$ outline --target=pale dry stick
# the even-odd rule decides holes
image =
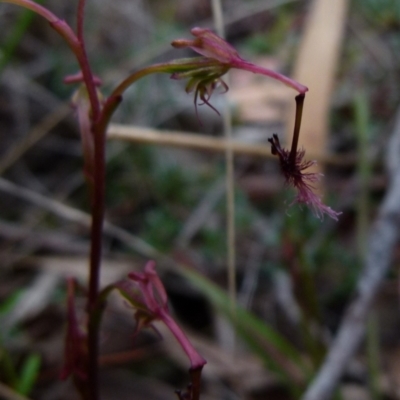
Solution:
[[[227,98],[224,101],[223,118],[224,136],[227,142],[225,154],[226,178],[226,185],[227,195],[226,199],[227,215],[227,264],[228,286],[228,291],[231,304],[231,311],[234,316],[236,305],[236,268],[235,229],[235,220],[234,181],[234,155],[232,147],[232,117]],[[225,33],[223,15],[221,0],[211,0],[215,27],[218,35],[224,39]],[[225,82],[229,87],[229,72],[225,76]]]
[[[225,152],[228,145],[226,138],[213,137],[187,132],[184,133],[176,131],[158,130],[151,128],[147,128],[116,124],[111,124],[108,131],[107,136],[109,140],[121,140],[130,142],[182,148],[215,152]],[[232,140],[229,145],[231,146],[233,152],[238,155],[267,158],[276,158],[271,153],[270,145],[266,143],[260,143],[255,145],[242,142],[236,140]],[[355,164],[355,158],[351,156],[339,155],[322,156],[316,157],[310,154],[309,159],[315,159],[319,162],[340,166],[350,166]]]
[[[4,155],[0,161],[0,175],[1,175],[14,164],[33,146],[46,135],[59,123],[71,113],[71,108],[68,104],[63,104],[54,111],[44,117],[29,133],[25,138],[17,143]]]
[[[310,153],[320,156],[326,152],[327,144],[330,106],[335,75],[340,54],[340,48],[345,30],[346,13],[349,0],[313,0],[310,4],[310,9],[305,26],[305,31],[301,41],[293,76],[297,80],[307,85],[309,89],[303,110],[302,129],[300,142],[310,155]],[[292,135],[293,114],[290,110],[290,120],[286,136],[289,143]],[[323,172],[323,166],[319,164],[312,167],[317,172]],[[319,188],[322,192],[322,181],[319,181]]]
[[[400,150],[400,106],[397,112],[395,127],[391,138],[388,144],[387,157],[387,168],[390,180],[389,187],[381,205],[377,219],[374,224],[368,242],[365,265],[358,282],[356,296],[348,308],[337,333],[323,364],[314,380],[302,398],[302,400],[326,400],[330,399],[351,358],[358,348],[365,333],[366,320],[373,301],[380,286],[390,266],[394,247],[400,236],[400,160],[399,156]]]
[[[204,150],[214,152],[225,152],[228,146],[228,141],[224,138],[207,136],[188,132],[168,131],[162,131],[150,128],[137,127],[133,126],[115,124],[111,124],[107,134],[108,139],[117,140],[131,141],[136,143],[151,144],[162,146],[169,146],[197,150]],[[274,157],[271,153],[270,145],[268,143],[255,145],[237,141],[231,141],[230,145],[234,153],[251,156],[272,158]]]

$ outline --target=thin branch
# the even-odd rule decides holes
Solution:
[[[224,102],[223,119],[224,137],[227,143],[225,151],[226,186],[226,205],[227,221],[226,225],[227,233],[227,269],[228,289],[231,305],[231,312],[234,313],[236,308],[236,252],[235,239],[236,235],[235,228],[235,206],[234,193],[235,189],[234,174],[234,152],[232,146],[232,117],[227,98],[225,98]],[[220,37],[225,38],[224,19],[221,0],[212,0],[212,6],[214,21],[217,33]],[[229,74],[227,72],[225,80],[229,87]]]
[[[360,277],[355,298],[346,312],[336,337],[322,366],[315,379],[302,398],[302,400],[326,400],[330,399],[349,361],[358,348],[365,333],[366,320],[375,296],[390,266],[394,247],[400,236],[400,159],[398,155],[400,151],[400,107],[397,113],[396,123],[393,134],[389,143],[387,157],[388,163],[387,167],[390,179],[390,185],[380,208],[378,217],[374,225],[369,239],[364,269]]]

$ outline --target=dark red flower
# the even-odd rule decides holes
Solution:
[[[314,188],[313,184],[320,180],[321,174],[303,172],[308,168],[316,164],[316,161],[308,161],[304,160],[305,151],[303,149],[296,152],[294,157],[290,156],[290,151],[281,147],[278,136],[275,133],[272,138],[268,139],[271,144],[271,151],[273,155],[277,155],[279,159],[281,170],[285,177],[286,183],[294,187],[297,191],[297,195],[291,204],[298,203],[306,204],[318,218],[323,219],[324,213],[336,221],[341,213],[336,211],[322,203],[320,197],[314,193]]]

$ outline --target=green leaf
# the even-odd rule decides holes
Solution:
[[[14,390],[23,395],[28,395],[32,390],[37,378],[41,364],[41,360],[38,354],[30,354],[27,358],[24,363],[21,370],[17,385]]]

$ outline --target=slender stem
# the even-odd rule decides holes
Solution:
[[[292,88],[299,92],[300,94],[304,94],[308,91],[307,87],[292,79],[275,71],[255,65],[251,63],[244,60],[239,61],[241,62],[234,62],[231,66],[232,68],[236,68],[263,75],[268,76],[279,81]]]
[[[139,70],[135,72],[130,75],[119,84],[113,91],[107,99],[103,107],[101,119],[100,123],[101,123],[105,132],[105,128],[108,124],[116,108],[122,99],[122,96],[125,90],[126,90],[137,81],[142,78],[148,75],[155,73],[170,73],[172,68],[178,69],[180,67],[173,63],[163,63],[161,64],[156,64]]]
[[[79,40],[80,40],[82,45],[84,45],[83,26],[84,22],[84,16],[85,0],[79,0],[77,14],[77,36]]]
[[[289,158],[290,163],[294,164],[296,160],[297,150],[301,124],[302,117],[303,107],[305,96],[305,94],[300,94],[295,97],[296,105],[296,113],[295,118],[294,129],[291,148]]]
[[[143,68],[133,73],[125,79],[114,89],[109,98],[122,95],[125,90],[138,80],[145,76],[155,73],[160,72],[170,72],[169,68],[170,68],[176,65],[172,63],[162,63],[160,64],[155,64],[151,66]]]
[[[83,79],[85,83],[88,93],[91,105],[92,110],[92,121],[97,121],[100,117],[100,104],[96,89],[96,86],[94,80],[94,76],[89,63],[86,51],[83,28],[84,22],[84,14],[85,0],[79,0],[78,6],[77,19],[77,38],[79,45],[75,53],[81,68]]]
[[[59,20],[59,18],[46,8],[37,3],[34,2],[30,0],[1,0],[1,2],[9,3],[21,6],[22,7],[29,9],[40,15],[46,19],[51,23],[53,23]]]
[[[76,57],[81,69],[83,77],[88,93],[89,99],[91,106],[91,119],[95,122],[99,120],[101,112],[100,103],[96,89],[93,73],[90,66],[86,52],[85,47],[83,42],[78,39],[79,44],[78,48],[75,52]]]
[[[88,394],[90,400],[99,400],[99,393],[98,363],[99,351],[99,326],[100,322],[99,311],[100,306],[98,301],[99,295],[99,287],[102,252],[102,242],[105,201],[105,126],[98,123],[101,118],[101,111],[99,98],[96,89],[93,73],[90,66],[86,51],[83,28],[84,22],[84,14],[85,0],[79,0],[77,15],[77,38],[79,45],[75,53],[79,63],[87,90],[91,106],[91,119],[92,123],[91,132],[93,136],[94,146],[94,167],[92,171],[93,183],[91,197],[92,211],[90,261],[89,278],[89,285],[87,305],[88,318]]]
[[[99,342],[99,319],[98,314],[100,305],[98,300],[99,296],[99,284],[102,250],[102,241],[103,225],[105,205],[105,130],[99,129],[95,123],[93,127],[95,152],[94,157],[93,184],[92,199],[92,214],[91,237],[89,286],[87,311],[89,316],[88,331],[88,387],[90,399],[95,400],[99,399],[98,386],[98,364]]]
[[[184,351],[188,357],[190,361],[191,365],[190,370],[195,369],[203,366],[206,364],[206,360],[198,353],[191,343],[182,330],[171,316],[164,309],[160,309],[159,312],[160,318],[163,322],[168,328],[175,337]]]
[[[235,319],[237,294],[236,279],[236,255],[235,240],[236,236],[235,217],[235,199],[234,193],[235,189],[234,174],[234,153],[232,143],[232,116],[227,99],[225,97],[223,113],[223,120],[224,136],[227,144],[225,152],[226,186],[226,209],[227,219],[226,223],[227,235],[227,269],[228,289],[230,301],[230,310]],[[212,8],[215,27],[218,34],[221,38],[225,38],[225,30],[223,13],[221,0],[212,0]],[[232,353],[234,352],[235,342],[235,335],[232,331],[231,343]],[[229,87],[229,72],[227,72],[225,82]]]
[[[371,176],[371,165],[368,159],[368,129],[370,125],[369,116],[369,110],[367,96],[364,90],[361,88],[356,91],[354,100],[355,126],[357,145],[357,163],[358,189],[359,193],[357,197],[357,208],[356,233],[358,248],[358,254],[360,262],[364,262],[367,245],[367,239],[369,219],[369,184]]]

